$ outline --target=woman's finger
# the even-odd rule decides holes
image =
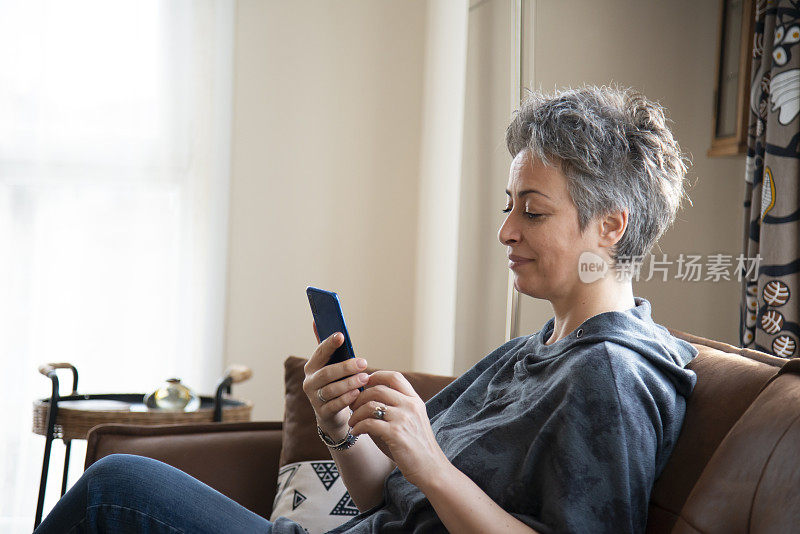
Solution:
[[[360,422],[366,419],[375,419],[389,422],[397,419],[398,415],[403,408],[376,401],[371,401],[363,404],[351,414],[348,424],[352,429]],[[377,418],[376,411],[380,410],[384,414]]]
[[[355,412],[363,405],[372,401],[380,402],[387,405],[399,406],[404,402],[405,396],[401,393],[387,386],[381,385],[366,388],[351,406],[351,409]]]
[[[368,383],[368,387],[380,385],[388,386],[392,389],[396,390],[405,395],[412,396],[418,396],[414,389],[405,377],[401,373],[394,371],[376,371],[370,375],[370,379]]]
[[[305,374],[309,376],[325,366],[334,352],[343,342],[344,338],[341,333],[336,332],[321,342],[317,347],[309,360],[304,367]]]
[[[371,418],[365,418],[355,422],[351,427],[351,433],[356,436],[363,434],[369,434],[373,439],[385,440],[390,431],[390,424],[388,421]],[[389,450],[383,452],[391,458],[393,458]]]
[[[333,399],[328,401],[317,408],[319,415],[323,417],[329,417],[348,407],[358,395],[360,392],[357,388],[346,392]]]
[[[335,381],[319,388],[315,392],[316,399],[322,402],[327,402],[352,390],[357,390],[365,385],[369,376],[365,373],[359,373],[344,379]],[[351,402],[355,399],[353,398]]]
[[[316,389],[320,388],[349,376],[357,374],[366,369],[367,363],[363,358],[352,358],[335,364],[326,365],[316,371],[307,378],[308,386]],[[360,387],[366,384],[359,384]]]

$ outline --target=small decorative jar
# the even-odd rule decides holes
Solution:
[[[150,409],[156,409],[168,411],[180,411],[189,412],[196,411],[200,405],[200,398],[189,388],[183,384],[179,378],[170,378],[157,390],[144,396],[144,404]]]

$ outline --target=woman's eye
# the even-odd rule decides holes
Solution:
[[[531,220],[536,220],[542,217],[544,215],[543,214],[527,212],[528,211],[524,212],[524,216]],[[509,213],[512,211],[512,207],[507,207],[501,211],[503,212],[501,213]]]

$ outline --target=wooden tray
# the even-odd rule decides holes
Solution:
[[[197,411],[189,412],[148,409],[143,403],[144,393],[141,394],[101,394],[64,396],[59,398],[54,437],[67,441],[73,439],[85,439],[89,430],[95,426],[107,423],[155,425],[162,424],[200,422],[213,422],[214,397],[200,396],[201,404]],[[241,422],[250,421],[253,404],[244,400],[222,399],[222,416],[224,422]],[[47,422],[50,399],[39,399],[33,403],[33,432],[40,435],[47,435]]]

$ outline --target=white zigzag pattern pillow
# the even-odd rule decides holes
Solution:
[[[344,523],[359,513],[340,477],[335,462],[328,460],[299,462],[286,465],[279,470],[277,491],[270,520],[274,521],[279,517],[287,517],[300,525],[310,534],[322,534]]]

